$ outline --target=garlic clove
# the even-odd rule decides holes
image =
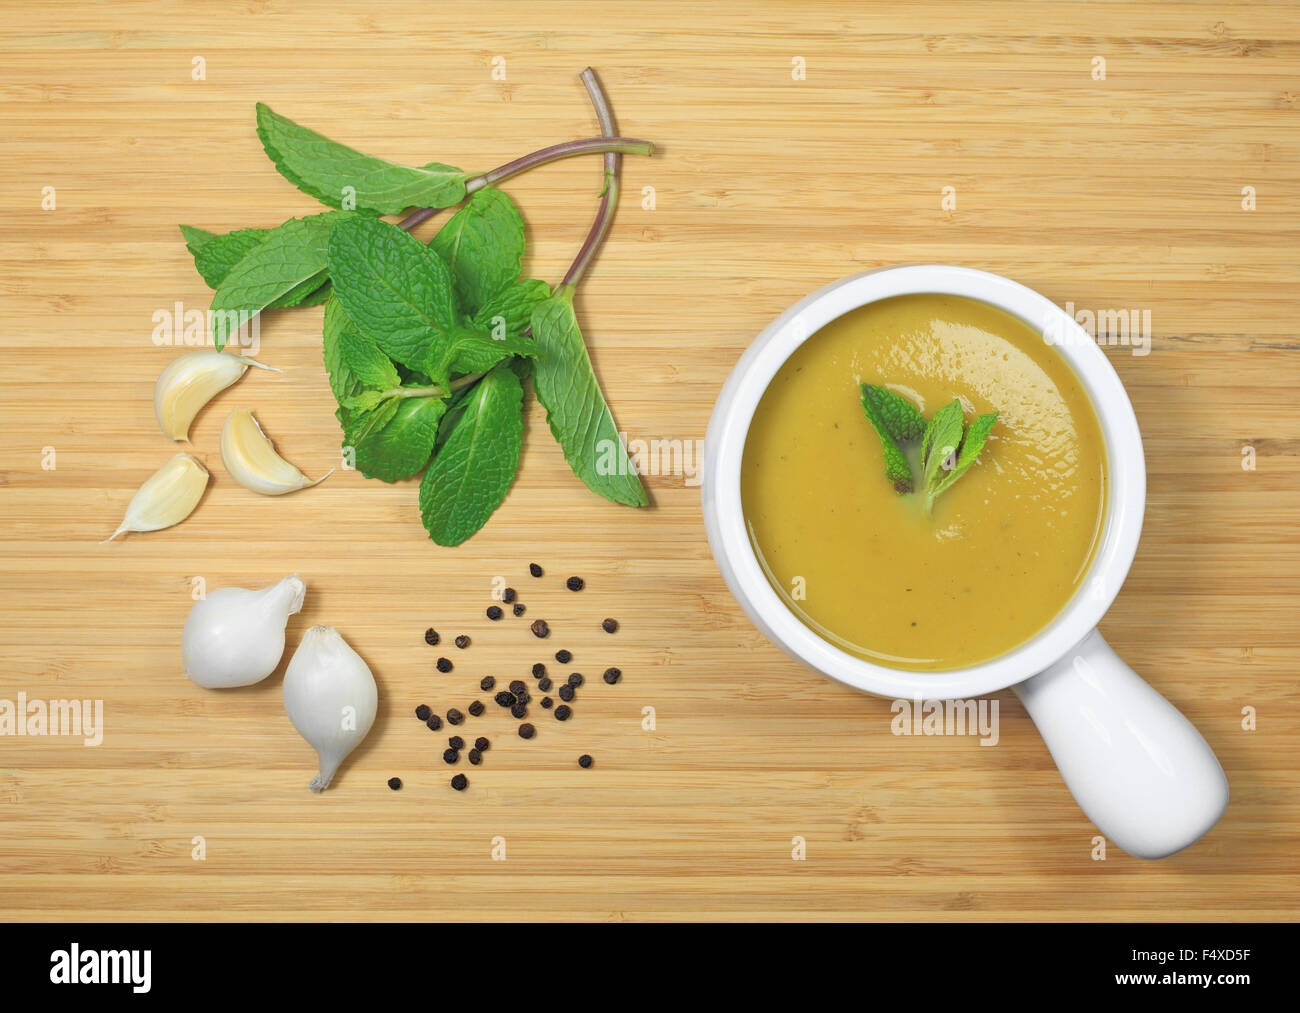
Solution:
[[[264,495],[281,495],[317,484],[333,473],[333,469],[316,481],[310,480],[298,469],[280,456],[249,410],[238,409],[230,413],[223,427],[221,438],[221,452],[223,463],[233,478],[244,487]]]
[[[227,688],[251,685],[265,679],[278,666],[285,649],[285,629],[289,617],[301,611],[306,589],[301,577],[294,574],[269,587],[258,590],[230,587],[211,590],[191,608],[182,632],[182,659],[185,673],[195,683],[206,688]]]
[[[333,627],[317,625],[306,631],[286,670],[282,689],[286,712],[297,731],[318,753],[319,773],[308,785],[313,792],[321,792],[328,786],[343,760],[364,738],[372,726],[377,712],[377,687],[370,668]]]
[[[124,532],[148,532],[170,527],[185,519],[193,510],[201,498],[208,482],[209,473],[197,459],[186,453],[177,453],[142,484],[128,505],[123,522],[113,534],[101,544],[111,541]]]
[[[216,395],[239,380],[250,366],[277,372],[281,371],[250,358],[208,349],[201,349],[180,355],[165,368],[156,382],[154,394],[155,413],[162,430],[170,439],[188,441],[188,430],[197,413]]]

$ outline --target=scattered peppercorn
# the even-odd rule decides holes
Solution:
[[[578,758],[578,762],[579,766],[585,769],[591,767],[594,761],[592,757],[588,754],[584,754]]]
[[[435,646],[439,644],[440,640],[439,634],[432,628],[428,628],[425,633],[425,642],[431,646]]]
[[[429,729],[436,732],[442,728],[442,720],[439,715],[433,714],[427,719],[426,724]]]
[[[501,601],[506,604],[513,603],[516,599],[517,595],[515,589],[506,586],[501,595]]]
[[[535,563],[529,563],[529,572],[534,578],[538,578],[542,577],[544,572],[541,566]]]
[[[479,765],[482,760],[481,752],[476,749],[470,749],[467,754],[467,758],[472,765]]]
[[[564,684],[558,689],[558,694],[561,699],[566,702],[571,702],[574,698],[575,694],[575,690],[573,686],[569,684]]]
[[[401,789],[402,785],[401,779],[397,777],[393,777],[388,780],[388,786],[395,791]]]
[[[501,620],[504,611],[498,606],[494,605],[486,608],[486,614],[489,619],[493,621]]]
[[[490,742],[486,737],[480,736],[475,740],[475,749],[481,752],[487,750],[490,746]]]
[[[430,708],[426,705],[421,704],[415,709],[415,713],[418,719],[422,721],[427,721],[432,713]]]
[[[547,623],[543,618],[535,621],[529,626],[531,631],[537,638],[544,639],[549,635],[549,628]]]
[[[450,765],[454,765],[459,760],[459,752],[455,749],[449,748],[444,751],[443,756],[444,762]]]
[[[619,625],[615,619],[611,618],[606,618],[601,622],[602,629],[607,633],[612,634],[618,631]]]
[[[480,682],[480,689],[484,691],[489,691],[495,687],[495,678],[491,676],[485,676]]]
[[[526,689],[526,684],[520,680],[513,680],[509,685],[509,690],[517,695],[523,693]]]
[[[518,731],[520,737],[524,739],[531,739],[535,733],[535,729],[533,725],[525,722],[524,724],[520,725]]]
[[[447,712],[446,717],[449,724],[458,725],[465,719],[463,713],[453,707]]]
[[[555,653],[555,660],[561,664],[568,664],[572,659],[572,653],[564,648]]]
[[[436,667],[439,672],[444,674],[452,671],[453,665],[451,661],[444,657],[440,657],[436,663]]]
[[[570,686],[579,687],[583,685],[585,680],[582,674],[575,672],[570,675],[567,681]]]
[[[470,646],[471,641],[468,635],[457,635],[454,642],[456,647],[463,650]]]
[[[515,602],[512,609],[514,617],[520,617],[524,615],[526,610],[525,605],[520,602]]]
[[[547,696],[540,701],[541,705],[544,709],[550,709],[553,705],[553,701],[551,697]]]
[[[538,681],[538,687],[542,692],[546,692],[550,690],[552,686],[552,680],[548,677],[544,677]]]
[[[572,576],[567,579],[566,584],[567,589],[575,592],[580,591],[584,588],[585,583],[581,577],[576,576]]]
[[[621,670],[615,667],[611,667],[603,672],[603,680],[608,684],[612,685],[618,682],[621,677]]]
[[[494,699],[497,704],[502,707],[508,707],[512,706],[516,703],[516,699],[515,695],[509,692],[503,691],[497,693]]]
[[[531,670],[533,678],[540,678],[545,676],[547,671],[545,665],[539,662],[533,665]]]
[[[531,701],[531,695],[525,690],[517,695],[517,703],[525,705]]]
[[[468,712],[473,716],[479,716],[485,711],[485,705],[480,701],[476,700],[469,705]]]
[[[468,780],[464,774],[456,774],[451,780],[451,786],[458,791],[464,791],[468,784]]]
[[[527,712],[526,705],[521,703],[517,703],[511,707],[512,718],[520,719],[526,716]]]
[[[555,710],[555,716],[557,720],[564,721],[568,719],[572,714],[572,709],[566,704],[560,704]]]
[[[462,737],[458,735],[454,735],[449,738],[449,746],[453,749],[458,751],[464,748],[465,743]]]

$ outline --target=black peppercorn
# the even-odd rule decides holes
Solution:
[[[459,752],[455,749],[449,748],[444,751],[443,756],[444,762],[450,765],[454,765],[459,760]]]
[[[566,587],[571,591],[575,592],[580,591],[584,588],[585,584],[582,578],[577,576],[570,576],[566,582]]]
[[[601,622],[602,629],[606,632],[612,634],[618,630],[619,626],[618,622],[612,618],[606,618]]]
[[[481,752],[486,750],[490,747],[490,742],[486,737],[480,736],[475,740],[475,749]]]
[[[466,649],[471,643],[470,638],[466,635],[457,635],[454,642],[457,649]]]
[[[618,682],[621,677],[621,670],[615,667],[611,667],[603,672],[603,680],[608,684],[612,685]]]
[[[544,572],[541,566],[535,563],[529,563],[529,572],[534,578],[538,578],[542,577]]]
[[[553,705],[554,702],[551,697],[547,696],[540,701],[541,705],[544,709],[550,709]]]
[[[498,606],[494,605],[486,608],[486,614],[489,619],[493,621],[501,620],[504,611]]]
[[[564,721],[568,719],[572,714],[572,709],[566,704],[560,704],[555,710],[555,716],[557,720]]]
[[[509,690],[517,695],[523,693],[526,689],[526,684],[520,680],[513,680],[509,685]]]
[[[531,739],[535,733],[535,729],[533,725],[525,722],[524,724],[520,725],[518,731],[520,737],[526,739]]]
[[[489,691],[495,687],[495,678],[491,676],[485,676],[480,682],[480,689],[484,691]]]
[[[513,603],[516,599],[517,595],[515,589],[507,586],[502,592],[501,597],[501,601],[506,604]]]
[[[429,729],[436,732],[442,728],[442,720],[439,715],[433,714],[427,719],[426,724]]]
[[[451,780],[451,786],[458,791],[464,791],[468,784],[468,780],[464,774],[456,774]]]
[[[582,674],[575,672],[570,675],[567,681],[570,686],[579,687],[583,685],[585,680]]]
[[[550,690],[552,686],[552,680],[548,677],[544,677],[538,681],[538,687],[542,692],[546,692]]]
[[[484,712],[485,706],[481,701],[476,700],[469,705],[468,712],[473,716],[479,716]]]
[[[436,646],[440,641],[439,633],[432,628],[428,628],[425,633],[425,642],[431,646]]]
[[[394,777],[389,779],[387,783],[390,788],[395,791],[401,789],[402,785],[401,779],[397,777]]]
[[[555,660],[561,664],[567,664],[572,660],[572,656],[571,652],[565,649],[561,649],[555,653]]]
[[[543,639],[549,635],[549,628],[547,623],[543,618],[535,621],[530,625],[531,632],[537,637]]]
[[[571,702],[574,698],[575,694],[575,690],[573,686],[568,684],[564,684],[559,687],[558,694],[561,699],[566,702]]]
[[[453,749],[458,751],[464,748],[465,743],[462,737],[458,735],[454,735],[449,738],[449,746]]]
[[[453,725],[459,725],[464,719],[463,713],[453,707],[446,714],[446,720]]]
[[[444,657],[440,657],[436,663],[436,667],[439,672],[444,674],[452,671],[453,665],[451,661]]]
[[[545,676],[547,671],[545,665],[541,663],[535,663],[532,667],[531,673],[534,678],[540,678]]]
[[[531,696],[526,690],[517,694],[517,703],[524,704],[525,705],[531,701]]]
[[[418,719],[422,721],[427,721],[431,714],[431,708],[422,704],[415,709],[415,713]]]
[[[482,760],[481,752],[476,749],[470,749],[467,754],[467,758],[472,765],[479,765]]]
[[[514,617],[520,617],[524,615],[526,610],[525,605],[520,602],[515,602],[512,609]]]
[[[526,704],[517,703],[511,707],[511,713],[514,718],[520,719],[526,716],[527,712]]]
[[[593,758],[588,754],[584,754],[578,758],[578,765],[583,768],[590,768],[593,763]]]
[[[502,707],[511,707],[516,703],[517,699],[514,694],[504,691],[497,693],[494,698],[495,702]]]

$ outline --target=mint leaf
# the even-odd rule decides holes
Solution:
[[[986,414],[982,414],[967,428],[952,468],[941,472],[933,486],[927,487],[927,511],[932,509],[933,501],[956,482],[970,467],[979,456],[998,417],[998,411]]]
[[[223,234],[215,234],[183,224],[180,228],[195,262],[195,267],[209,288],[216,289],[230,271],[242,258],[262,241],[271,230],[265,229],[241,229]]]
[[[909,406],[917,418],[913,419],[901,406],[891,400],[880,396],[882,388],[861,384],[861,401],[867,418],[880,440],[883,452],[886,476],[899,494],[910,493],[914,488],[914,481],[910,466],[898,443],[900,439],[913,438],[902,434],[909,433],[922,434],[925,422],[913,406],[901,398],[897,399]],[[915,422],[919,419],[922,430],[918,431]]]
[[[905,397],[885,387],[863,384],[862,389],[863,400],[870,399],[876,412],[883,421],[890,436],[897,441],[907,441],[921,439],[927,424],[925,418],[911,401]]]
[[[491,331],[493,337],[520,333],[530,326],[534,306],[550,297],[550,287],[544,282],[537,279],[522,279],[496,293],[485,302],[473,316],[472,325],[478,328]]]
[[[614,419],[599,386],[572,306],[573,288],[570,284],[534,308],[531,327],[539,352],[535,362],[534,385],[538,399],[547,410],[547,421],[573,471],[591,490],[614,502],[638,507],[648,505],[646,492],[622,445]]]
[[[923,482],[928,494],[942,476],[942,472],[950,469],[962,439],[963,429],[963,413],[960,401],[955,399],[936,411],[922,436],[922,466]]]
[[[361,389],[361,383],[348,367],[343,354],[344,334],[360,336],[336,297],[331,297],[326,301],[322,327],[323,349],[323,359],[333,394],[340,403]]]
[[[496,294],[519,280],[525,248],[524,223],[514,204],[504,192],[490,186],[476,191],[464,206],[450,218],[428,245],[442,257],[452,271],[461,311],[472,316]]]
[[[319,288],[327,279],[326,251],[329,234],[335,223],[348,220],[353,216],[348,212],[329,212],[306,218],[290,220],[270,231],[233,266],[220,282],[212,299],[212,331],[216,347],[220,350],[240,323],[233,314],[254,314],[266,309],[297,305]],[[200,249],[200,255],[215,242],[215,237]]]
[[[401,229],[377,219],[357,216],[339,223],[329,236],[327,264],[336,296],[356,328],[394,360],[413,369],[421,369],[436,335],[448,335],[456,325],[450,270],[437,254]]]
[[[478,383],[463,403],[463,410],[447,438],[427,468],[420,489],[419,502],[424,525],[435,542],[442,545],[458,545],[481,528],[506,495],[517,467],[522,443],[522,386],[517,376],[509,369],[499,365]]]
[[[462,327],[434,343],[425,362],[425,371],[435,383],[446,384],[453,373],[464,374],[485,372],[509,356],[536,357],[538,348],[533,340],[517,335],[497,339],[484,332]]]
[[[355,466],[365,477],[394,482],[417,474],[424,469],[433,451],[440,420],[447,407],[446,401],[436,397],[402,397],[390,399],[397,404],[393,412],[367,416],[367,424],[355,426],[349,441],[355,450]]]
[[[349,208],[383,214],[395,214],[412,207],[447,207],[458,203],[465,198],[465,182],[472,175],[439,163],[412,168],[368,156],[330,140],[275,113],[263,103],[257,103],[257,131],[266,152],[282,175],[301,190],[335,208],[342,208],[346,197],[351,196]]]

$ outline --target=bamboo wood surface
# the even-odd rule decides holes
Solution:
[[[1293,919],[1297,916],[1300,736],[1296,596],[1300,589],[1296,302],[1300,237],[1300,11],[1294,3],[397,4],[168,3],[6,4],[0,23],[0,340],[6,365],[0,395],[0,697],[103,699],[103,745],[56,737],[0,737],[0,919]],[[1000,741],[892,735],[890,705],[803,670],[758,636],[726,592],[704,541],[697,489],[680,475],[650,475],[653,509],[637,512],[598,501],[573,478],[532,403],[522,467],[507,501],[484,531],[456,550],[433,546],[419,525],[415,482],[388,486],[345,471],[303,494],[264,500],[235,486],[219,463],[218,431],[231,407],[252,407],[285,456],[315,476],[337,463],[339,436],[320,356],[319,308],[268,315],[260,357],[286,372],[249,375],[198,418],[191,439],[214,479],[197,512],[178,528],[103,545],[138,484],[172,453],[151,412],[152,382],[175,351],[152,343],[154,312],[209,299],[174,226],[266,226],[317,207],[272,170],[252,129],[255,100],[377,156],[486,169],[531,148],[597,131],[577,73],[598,68],[624,133],[659,143],[655,159],[624,159],[624,204],[578,301],[589,344],[620,426],[636,439],[701,440],[716,392],[742,349],[783,308],[832,279],[883,264],[944,260],[1001,272],[1075,307],[1150,310],[1150,355],[1108,348],[1142,423],[1150,479],[1145,533],[1135,565],[1102,630],[1117,650],[1200,728],[1228,771],[1233,797],[1223,821],[1191,850],[1152,864],[1113,849],[1095,861],[1093,835],[1015,697],[1000,693]],[[370,663],[382,688],[377,726],[325,795],[307,792],[315,757],[284,717],[278,673],[246,691],[204,692],[181,675],[178,641],[194,584],[262,586],[296,570],[308,582],[307,607],[290,621],[289,649],[311,623],[335,624]],[[482,767],[444,766],[443,742],[412,717],[416,704],[465,707],[487,673],[507,683],[563,645],[589,681],[567,726],[532,708],[539,736],[523,743],[495,706],[457,731],[494,740]],[[598,158],[543,168],[506,186],[529,222],[528,274],[555,281],[586,233],[600,182]],[[556,631],[542,649],[521,620],[483,618],[498,574]],[[468,652],[423,644],[428,625],[474,639]],[[570,572],[588,580],[581,595],[562,589]],[[598,677],[611,664],[626,674],[611,688]],[[468,792],[448,788],[453,771],[468,772]]]

